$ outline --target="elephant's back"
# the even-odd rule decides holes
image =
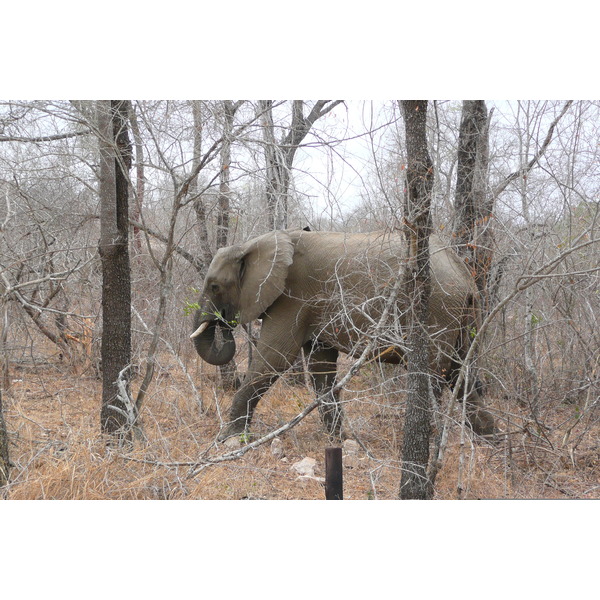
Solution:
[[[311,314],[313,329],[320,338],[341,350],[348,352],[354,345],[357,338],[363,337],[372,326],[372,322],[380,315],[389,292],[398,278],[403,276],[402,270],[404,247],[401,236],[380,233],[360,234],[313,232],[302,232],[295,243],[296,249],[288,280],[288,294],[305,302],[305,310]]]
[[[299,232],[295,240],[295,255],[289,278],[290,294],[303,300],[308,311],[313,313],[315,329],[323,336],[339,343],[339,349],[347,351],[344,346],[351,347],[359,338],[363,338],[378,320],[395,283],[403,279],[406,260],[406,244],[402,234],[378,232],[359,234],[320,232]],[[430,326],[441,344],[453,342],[458,328],[476,293],[475,285],[466,266],[449,245],[436,236],[430,236],[431,272]],[[401,290],[391,327],[403,327],[403,316],[409,301]]]
[[[401,235],[382,232],[360,233],[330,232],[303,232],[298,232],[295,242],[295,262],[298,267],[306,268],[306,275],[321,282],[336,281],[338,286],[353,285],[360,281],[362,286],[371,282],[376,286],[390,277],[397,277],[405,254],[405,245]]]

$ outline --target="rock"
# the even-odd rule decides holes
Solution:
[[[343,443],[342,447],[343,449],[343,466],[350,469],[358,467],[360,459],[359,456],[360,447],[358,443],[354,440],[350,439],[346,439]]]
[[[300,476],[305,476],[313,478],[315,477],[316,459],[309,457],[307,457],[297,462],[292,465],[291,469],[295,470]]]
[[[271,452],[276,458],[281,459],[286,455],[284,450],[283,443],[280,438],[274,438],[271,444]]]
[[[359,444],[354,440],[350,439],[346,439],[343,443],[342,447],[345,455],[350,456],[354,456],[358,455],[360,448]]]
[[[232,450],[234,450],[240,448],[241,446],[240,435],[230,437],[223,442],[224,446]]]

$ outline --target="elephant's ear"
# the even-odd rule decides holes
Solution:
[[[294,247],[289,235],[283,231],[273,231],[247,242],[242,248],[243,252],[241,270],[240,323],[247,323],[257,318],[280,296],[283,291],[289,268],[293,261]]]

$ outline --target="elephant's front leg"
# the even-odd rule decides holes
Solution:
[[[340,438],[342,425],[343,413],[339,398],[339,391],[331,391],[334,386],[337,373],[337,360],[339,353],[337,349],[320,345],[316,343],[309,343],[304,347],[308,362],[308,367],[317,396],[326,395],[319,407],[322,420],[328,432],[332,437]]]
[[[290,367],[300,352],[306,327],[302,327],[302,319],[294,317],[300,314],[300,310],[294,310],[295,304],[281,302],[272,306],[263,322],[261,334],[255,351],[242,387],[234,395],[229,417],[229,421],[219,435],[217,440],[222,441],[229,437],[241,434],[248,428],[254,411],[261,397],[271,386],[283,371]]]
[[[246,430],[250,423],[254,410],[263,394],[270,388],[279,375],[277,372],[265,375],[260,375],[248,376],[242,386],[236,393],[233,400],[229,415],[229,421],[219,434],[217,440],[222,441],[230,437],[242,434]]]

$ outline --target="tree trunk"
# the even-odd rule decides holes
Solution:
[[[217,249],[228,246],[229,228],[230,198],[230,177],[232,133],[234,116],[240,104],[235,104],[229,100],[225,100],[223,104],[224,125],[223,130],[223,140],[221,148],[221,164],[218,201],[217,228],[216,233],[216,245]]]
[[[101,432],[116,435],[119,441],[131,439],[131,429],[137,417],[129,388],[131,356],[131,288],[128,243],[128,189],[129,183],[127,173],[131,166],[131,148],[127,127],[127,111],[125,102],[112,100],[98,102],[98,121],[100,136],[100,179],[99,183],[101,211],[101,228],[99,249],[102,265],[102,306],[103,324],[101,350],[103,387],[101,417]]]
[[[227,246],[229,238],[229,224],[230,202],[230,177],[231,155],[232,133],[235,114],[244,101],[233,102],[229,100],[223,102],[224,118],[223,140],[221,150],[221,165],[218,204],[217,231],[217,249]],[[220,366],[222,384],[225,389],[237,389],[240,385],[235,360]]]
[[[259,108],[262,114],[262,122],[263,138],[265,142],[266,186],[266,198],[268,225],[268,229],[272,230],[276,229],[276,224],[279,220],[279,216],[280,195],[282,188],[280,180],[280,166],[281,160],[277,158],[278,149],[275,140],[272,110],[273,100],[264,100],[259,102]]]
[[[4,298],[0,303],[2,310],[2,331],[0,337],[0,360],[2,372],[0,386],[4,391],[8,391],[11,385],[10,374],[10,366],[8,350],[8,328],[9,324],[8,307],[8,301]]]
[[[523,355],[526,377],[525,395],[529,404],[533,417],[537,421],[539,414],[539,395],[540,389],[538,372],[536,367],[535,350],[536,346],[534,342],[536,321],[533,303],[534,294],[532,289],[528,288],[525,292],[524,339],[524,351]],[[525,223],[524,242],[525,255],[531,256],[535,242],[534,224],[531,213],[527,176],[522,176],[520,180],[519,190],[521,198],[522,212]],[[530,150],[530,139],[529,135],[532,128],[530,121],[529,108],[529,103],[526,103],[524,109],[526,121],[525,139],[521,136],[519,142],[520,169],[523,169],[528,162]]]
[[[453,234],[454,244],[459,255],[463,258],[475,281],[479,292],[479,306],[484,315],[490,311],[492,303],[490,291],[490,270],[493,257],[491,220],[494,199],[489,192],[488,183],[489,143],[489,123],[487,107],[483,100],[463,101],[457,153],[457,170],[453,222]],[[477,378],[476,368],[471,368],[471,381],[475,382]],[[474,355],[473,366],[478,361]],[[464,460],[462,451],[459,460]]]
[[[131,102],[127,102],[130,123],[134,140],[135,152],[136,178],[136,191],[134,204],[132,208],[132,218],[135,223],[141,221],[141,215],[144,199],[145,189],[144,157],[142,140],[136,113],[134,108]],[[134,240],[133,245],[135,252],[140,253],[142,248],[141,230],[134,224],[133,229]]]
[[[295,99],[292,103],[292,121],[287,133],[281,142],[277,143],[275,139],[273,117],[272,113],[273,101],[269,100],[259,101],[259,109],[262,113],[263,133],[265,144],[265,150],[267,181],[266,197],[269,229],[286,229],[289,224],[289,189],[291,181],[291,173],[296,152],[316,121],[328,113],[343,101],[318,100],[315,104],[308,115],[304,116],[304,101]]]
[[[493,207],[493,199],[488,189],[489,135],[489,125],[488,114],[485,101],[463,101],[462,115],[459,134],[457,175],[454,210],[454,237],[459,253],[464,257],[474,276],[485,310],[489,303],[488,293],[490,269],[493,257],[491,220]]]
[[[9,469],[10,465],[9,456],[7,431],[3,411],[2,397],[3,391],[0,386],[0,488],[7,484],[9,479]]]
[[[190,183],[190,195],[194,197],[193,206],[197,216],[196,223],[196,229],[198,233],[200,247],[204,265],[201,273],[204,278],[208,266],[212,260],[213,255],[209,241],[206,212],[203,199],[198,193],[198,175]],[[195,99],[192,103],[192,110],[194,126],[192,171],[196,172],[199,168],[201,159],[202,127],[201,102]]]
[[[407,186],[405,197],[405,232],[408,247],[405,286],[411,309],[407,321],[407,341],[409,349],[407,356],[407,407],[402,452],[402,472],[400,490],[400,499],[430,499],[433,494],[433,487],[427,475],[427,467],[429,459],[429,442],[431,430],[430,379],[429,366],[430,342],[427,330],[430,282],[429,237],[432,229],[430,211],[433,180],[433,165],[427,149],[426,127],[427,115],[427,101],[402,101],[408,161],[406,176]]]

